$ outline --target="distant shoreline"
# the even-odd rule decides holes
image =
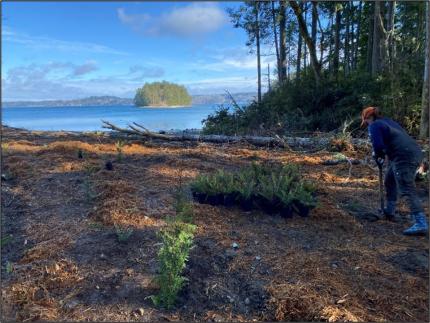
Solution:
[[[51,100],[29,101],[2,101],[0,106],[10,108],[41,107],[77,107],[100,106],[134,106],[134,100],[131,98],[123,98],[112,96],[93,96],[85,98],[62,100]],[[206,95],[192,95],[192,102],[190,106],[204,104],[219,104],[230,103],[230,98],[225,94],[208,94]],[[255,99],[255,93],[242,92],[244,93],[233,93],[236,102],[248,103]],[[189,107],[187,106],[166,106],[169,108]],[[160,106],[147,106],[145,107],[160,108]]]
[[[20,131],[27,132],[38,135],[45,134],[67,134],[75,136],[95,135],[99,134],[103,134],[108,135],[116,132],[110,129],[96,130],[86,130],[81,131],[71,130],[33,130],[25,128],[13,127],[8,125],[2,124],[0,128],[3,128],[19,132]],[[173,135],[177,135],[185,133],[188,134],[197,134],[201,133],[202,129],[192,128],[185,129],[176,129],[153,131],[151,132]]]
[[[154,109],[159,108],[190,108],[193,106],[191,105],[186,105],[188,106],[180,105],[177,105],[173,106],[135,106],[138,108],[156,108]]]

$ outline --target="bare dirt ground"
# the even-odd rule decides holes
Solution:
[[[149,321],[258,321],[262,320],[307,321],[427,321],[429,300],[428,237],[405,237],[401,233],[408,225],[406,205],[400,207],[401,222],[371,221],[367,215],[378,208],[378,183],[377,170],[365,165],[353,165],[349,179],[349,165],[323,166],[321,161],[334,155],[326,151],[310,153],[242,146],[175,143],[153,143],[128,142],[123,149],[123,161],[116,162],[115,141],[102,136],[88,135],[73,136],[65,133],[31,132],[3,127],[2,173],[6,176],[1,189],[2,243],[2,319],[32,320]],[[173,205],[175,188],[182,182],[187,185],[197,174],[222,168],[234,170],[253,161],[273,161],[301,164],[304,176],[317,182],[319,205],[308,218],[295,217],[289,220],[257,211],[244,212],[237,208],[218,207],[194,203],[194,222],[198,228],[185,274],[189,281],[179,297],[176,308],[169,310],[156,308],[148,297],[158,292],[153,279],[157,272],[157,254],[160,244],[156,234],[167,216],[174,214]],[[118,242],[115,226],[134,230],[126,242]],[[417,185],[428,215],[428,183],[422,182]],[[104,170],[105,161],[113,159],[113,171]],[[349,157],[362,158],[365,152],[354,152]],[[78,158],[78,149],[83,150],[83,159]],[[231,248],[233,241],[240,246],[236,249]]]

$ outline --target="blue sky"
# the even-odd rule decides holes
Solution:
[[[256,59],[245,46],[247,36],[243,30],[233,28],[225,8],[240,6],[239,2],[67,2],[2,2],[2,101],[21,100],[69,99],[97,95],[114,95],[122,97],[133,97],[136,89],[146,82],[165,80],[185,85],[191,94],[223,93],[225,89],[233,93],[256,91]],[[263,57],[263,63],[274,61],[273,57]]]

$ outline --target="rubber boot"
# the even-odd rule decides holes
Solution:
[[[387,220],[391,221],[395,221],[396,220],[395,217],[396,201],[387,201],[386,207],[384,207],[383,212]]]
[[[415,222],[413,226],[404,231],[403,232],[404,235],[426,235],[428,232],[428,226],[425,214],[423,212],[419,212],[419,213],[412,214]]]

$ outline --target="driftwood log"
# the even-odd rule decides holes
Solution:
[[[169,134],[152,132],[143,126],[134,122],[126,128],[119,127],[107,121],[102,120],[103,124],[102,127],[124,135],[130,136],[131,138],[150,139],[156,139],[170,141],[193,141],[215,143],[238,143],[243,142],[258,146],[275,146],[287,148],[304,148],[328,146],[332,138],[328,137],[312,137],[308,138],[298,137],[287,137],[245,136],[208,135],[197,134],[193,134],[185,132]],[[369,144],[367,140],[352,138],[352,144],[358,146],[366,146]]]

